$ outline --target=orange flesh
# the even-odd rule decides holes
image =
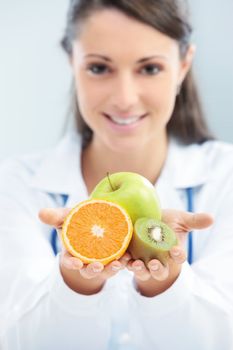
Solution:
[[[73,248],[76,251],[83,256],[89,258],[100,259],[108,257],[114,254],[123,247],[126,243],[124,242],[129,233],[129,225],[124,214],[116,207],[106,203],[90,203],[81,207],[77,212],[73,214],[72,218],[67,228],[66,234],[70,244]],[[92,233],[92,228],[96,225],[104,230],[103,237],[99,237]]]

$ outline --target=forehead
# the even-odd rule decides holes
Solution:
[[[123,54],[122,48],[140,54],[157,53],[160,54],[173,54],[178,52],[178,45],[176,41],[152,27],[133,18],[129,17],[121,11],[113,9],[106,9],[102,10],[96,11],[86,19],[82,25],[80,34],[75,42],[82,47],[82,49],[86,51],[99,50],[103,53],[106,52],[106,55],[110,51]]]

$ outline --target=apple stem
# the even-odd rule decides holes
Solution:
[[[113,192],[114,191],[115,191],[114,187],[113,187],[110,179],[110,175],[108,171],[107,174],[107,175],[110,186]]]

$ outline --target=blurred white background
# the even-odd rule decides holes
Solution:
[[[0,0],[0,152],[0,158],[21,153],[29,153],[52,146],[56,143],[63,131],[69,99],[69,91],[71,74],[67,58],[61,49],[59,42],[64,30],[68,0],[43,0],[39,1],[31,0]],[[207,117],[210,125],[216,136],[226,141],[233,142],[233,42],[232,37],[233,27],[232,22],[233,0],[224,0],[220,3],[216,0],[192,0],[191,4],[194,32],[193,38],[197,46],[195,68]]]
[[[60,47],[60,40],[64,29],[68,0],[43,0],[39,1],[31,0],[0,0],[0,116],[1,120],[0,129],[0,156],[31,152],[48,147],[56,143],[62,132],[68,104],[71,74],[67,58]]]

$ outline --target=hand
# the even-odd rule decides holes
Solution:
[[[209,214],[203,213],[194,213],[196,214],[175,210],[163,210],[162,215],[162,221],[172,228],[176,234],[178,241],[178,245],[174,246],[170,251],[170,258],[168,261],[166,266],[162,265],[156,258],[150,261],[146,267],[142,260],[130,260],[127,266],[129,270],[134,272],[136,286],[141,293],[146,296],[154,296],[163,292],[171,286],[180,274],[182,264],[186,259],[186,254],[184,250],[184,246],[188,233],[194,229],[203,229],[210,226],[213,222],[213,218]]]
[[[66,284],[73,290],[79,293],[84,294],[92,294],[96,293],[101,290],[104,284],[107,279],[113,276],[119,271],[124,268],[125,268],[130,258],[129,254],[127,253],[118,260],[112,262],[105,266],[101,262],[96,262],[85,265],[83,263],[80,259],[74,257],[67,251],[62,244],[62,248],[60,260],[60,267],[63,278]],[[53,226],[57,229],[58,235],[60,237],[61,228],[65,217],[69,214],[70,209],[66,208],[60,208],[56,209],[50,208],[45,208],[39,211],[39,216],[40,220],[44,223]]]

